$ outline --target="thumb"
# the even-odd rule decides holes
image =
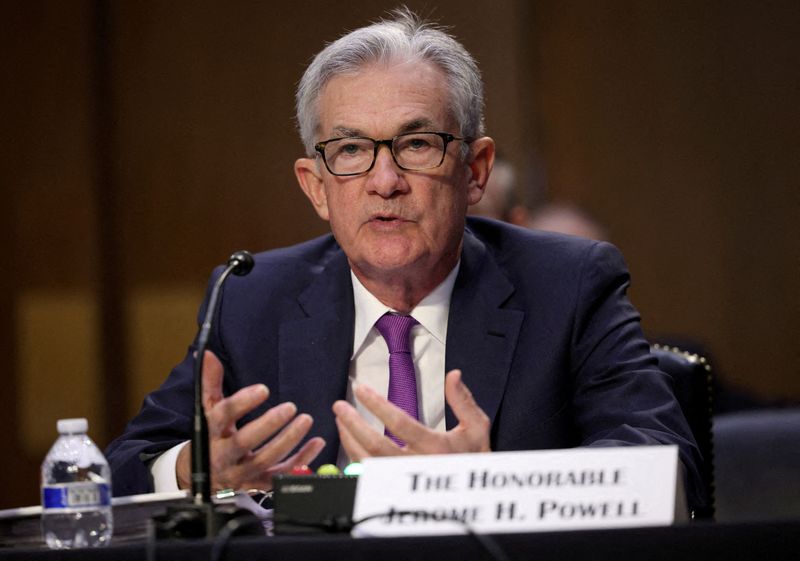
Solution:
[[[460,370],[456,369],[451,371],[446,375],[445,384],[445,398],[459,422],[459,425],[484,429],[488,432],[490,422],[488,417],[476,402],[471,392],[462,380],[462,374]]]
[[[204,407],[209,410],[217,403],[223,399],[222,386],[222,382],[224,374],[224,368],[220,360],[215,356],[213,352],[207,350],[204,354],[203,359],[203,370],[202,374],[203,392],[202,398]]]

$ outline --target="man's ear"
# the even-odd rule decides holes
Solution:
[[[493,166],[495,155],[495,144],[493,139],[489,137],[482,137],[473,141],[470,145],[470,151],[468,165],[471,171],[471,175],[468,185],[467,200],[469,205],[473,205],[480,201],[483,196],[486,185]]]
[[[300,186],[305,194],[311,202],[318,215],[324,220],[329,220],[329,216],[326,193],[321,173],[317,164],[317,160],[310,158],[301,158],[295,161],[294,169],[296,177]]]

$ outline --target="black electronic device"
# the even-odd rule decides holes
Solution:
[[[349,532],[353,526],[352,514],[358,477],[349,475],[302,475],[280,474],[273,477],[274,492],[273,497],[274,510],[273,523],[274,534],[303,534]]]

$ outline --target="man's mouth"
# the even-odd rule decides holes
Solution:
[[[370,220],[373,221],[383,222],[387,222],[402,221],[402,218],[396,215],[373,215]]]

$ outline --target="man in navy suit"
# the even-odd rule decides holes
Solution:
[[[630,280],[620,253],[608,244],[552,234],[531,232],[486,219],[466,218],[467,208],[480,200],[494,161],[494,140],[483,135],[483,86],[474,59],[452,37],[401,9],[393,18],[349,33],[320,52],[302,77],[297,94],[298,126],[308,154],[294,163],[298,182],[321,218],[329,222],[332,234],[299,245],[259,254],[252,274],[227,282],[204,361],[204,398],[209,426],[213,488],[270,488],[272,475],[300,464],[343,463],[369,456],[646,444],[678,444],[690,500],[702,497],[698,452],[665,374],[659,371],[641,332],[638,315],[625,295]],[[189,487],[193,353],[193,347],[160,388],[148,396],[139,415],[108,449],[116,495]],[[387,313],[413,316],[409,346],[416,378],[416,410],[408,414],[387,399],[389,349],[374,322]]]

